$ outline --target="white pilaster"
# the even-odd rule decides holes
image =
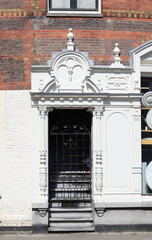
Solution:
[[[93,165],[94,178],[93,176],[94,182],[94,201],[97,202],[101,202],[102,193],[103,183],[103,174],[102,155],[102,149],[101,130],[101,118],[103,110],[103,107],[96,107],[93,112],[93,162],[94,160]]]
[[[134,106],[132,117],[133,118],[132,120],[133,138],[133,156],[132,173],[132,190],[134,193],[141,194],[141,115],[139,106]]]
[[[48,196],[47,185],[47,175],[48,169],[47,158],[46,153],[47,155],[46,146],[46,120],[47,108],[45,106],[41,106],[39,107],[40,119],[40,123],[41,121],[40,127],[41,125],[40,134],[40,158],[39,175],[39,180],[40,194],[42,197],[46,197]]]

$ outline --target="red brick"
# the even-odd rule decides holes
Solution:
[[[113,60],[113,53],[114,43],[118,42],[120,46],[122,54],[121,56],[122,60],[125,65],[129,65],[129,51],[143,43],[152,39],[152,7],[151,0],[134,0],[130,1],[126,0],[120,0],[116,1],[110,0],[102,0],[102,7],[103,17],[97,18],[55,17],[46,17],[46,0],[24,0],[20,1],[16,0],[0,0],[0,89],[30,89],[31,64],[46,64],[48,59],[51,58],[51,53],[60,51],[66,47],[66,39],[68,28],[72,27],[74,32],[76,48],[81,51],[85,51],[89,53],[89,58],[93,60],[97,64],[109,65]]]

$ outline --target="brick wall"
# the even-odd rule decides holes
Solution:
[[[125,65],[129,65],[129,51],[147,41],[152,39],[152,7],[151,0],[134,0],[130,1],[126,0],[121,0],[117,1],[107,0],[102,0],[102,8],[103,18],[70,18],[46,17],[46,0],[18,0],[4,1],[0,0],[0,90],[17,89],[31,89],[31,74],[31,64],[45,64],[50,57],[52,52],[60,51],[66,47],[66,37],[68,28],[72,27],[74,32],[76,47],[81,51],[85,51],[89,53],[89,58],[95,61],[95,64],[102,64],[106,65],[111,63],[113,59],[113,53],[114,43],[118,42],[120,46],[122,54],[122,60]]]

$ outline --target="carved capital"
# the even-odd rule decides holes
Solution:
[[[47,111],[47,110],[46,106],[39,106],[39,109],[40,117],[45,118]]]
[[[95,118],[97,119],[101,119],[102,113],[103,115],[104,107],[102,106],[98,107],[95,107],[94,111],[93,112],[93,116],[97,117]]]
[[[101,107],[96,107],[95,109],[95,113],[98,117],[98,114],[100,116],[103,112],[104,108],[103,110],[103,106],[99,106]]]

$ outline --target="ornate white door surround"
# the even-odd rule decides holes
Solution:
[[[88,60],[88,55],[75,50],[73,33],[69,28],[67,49],[59,53],[53,54],[52,60],[49,60],[47,66],[32,66],[32,89],[31,93],[33,113],[33,197],[32,201],[33,205],[33,226],[40,228],[46,229],[48,224],[48,218],[47,214],[48,206],[48,113],[54,109],[87,109],[92,112],[92,160],[93,164],[92,169],[92,196],[93,204],[98,216],[102,216],[105,208],[116,207],[128,207],[132,205],[141,202],[141,181],[140,130],[141,126],[140,121],[140,100],[141,96],[137,87],[135,73],[132,68],[123,66],[120,61],[120,50],[118,44],[115,45],[114,52],[114,63],[110,66],[95,66],[92,61]]]

